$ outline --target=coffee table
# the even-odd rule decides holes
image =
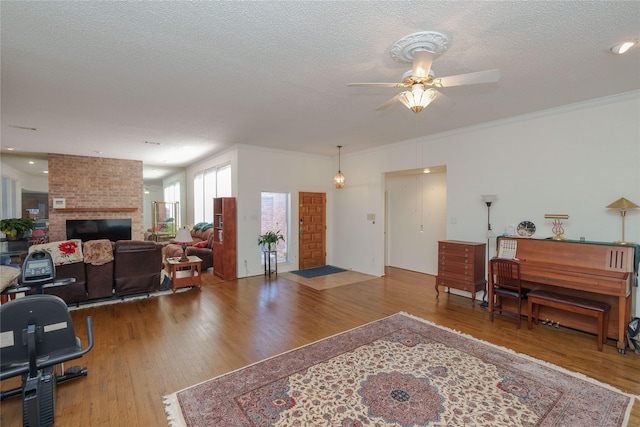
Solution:
[[[188,261],[180,261],[180,257],[168,258],[166,260],[169,265],[173,292],[175,293],[178,288],[197,286],[200,290],[201,286],[201,266],[202,260],[196,256],[188,256]]]

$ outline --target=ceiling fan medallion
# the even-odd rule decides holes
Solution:
[[[413,63],[415,51],[426,51],[431,53],[436,57],[445,52],[449,46],[449,38],[443,33],[432,31],[425,31],[411,34],[400,39],[391,47],[391,56],[395,61]]]

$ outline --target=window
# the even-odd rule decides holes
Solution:
[[[218,197],[231,197],[231,165],[225,165],[199,172],[194,175],[194,223],[205,222],[213,222],[213,198]]]
[[[17,185],[16,181],[8,177],[2,176],[2,203],[1,218],[11,218],[16,217],[17,203],[17,191],[16,189]]]
[[[164,202],[180,202],[180,181],[175,182],[171,183],[164,187]],[[177,211],[177,216],[174,220],[174,224],[179,227],[182,223],[180,217],[181,212],[179,208]]]
[[[271,231],[280,231],[286,241],[279,242],[277,248],[277,262],[288,262],[289,223],[290,199],[289,193],[283,193],[261,192],[261,234]],[[260,254],[262,263],[264,263],[264,257]]]

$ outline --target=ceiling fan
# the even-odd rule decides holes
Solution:
[[[434,31],[426,31],[411,34],[398,40],[391,48],[391,56],[397,61],[413,63],[412,69],[405,73],[401,83],[352,83],[347,85],[351,87],[380,87],[403,88],[409,89],[398,94],[377,108],[377,110],[383,110],[399,101],[417,114],[433,101],[438,94],[437,88],[443,88],[464,85],[497,82],[500,78],[500,70],[496,69],[443,77],[437,77],[431,68],[433,60],[447,50],[449,42],[448,36]]]

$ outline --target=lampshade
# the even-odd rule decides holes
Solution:
[[[184,262],[188,261],[188,257],[186,254],[187,243],[194,241],[191,236],[190,231],[186,228],[179,229],[175,238],[176,243],[180,243],[182,247],[183,251],[182,255],[179,260],[180,262]]]
[[[405,91],[399,94],[399,99],[407,108],[411,109],[414,113],[418,113],[432,102],[436,95],[436,91],[431,88],[425,91],[423,84],[417,83],[411,86],[411,91]]]
[[[193,241],[192,237],[189,230],[185,228],[180,228],[182,229],[179,229],[175,238],[175,242],[180,243],[188,243]]]
[[[496,201],[497,197],[496,195],[482,195],[483,202],[489,205],[494,202]]]
[[[342,173],[340,169],[341,169],[340,158],[341,150],[342,146],[337,146],[339,150],[339,169],[335,176],[333,180],[334,184],[337,189],[341,189],[345,186],[346,180],[345,176]]]
[[[607,208],[611,208],[621,210],[633,209],[638,208],[640,207],[634,203],[623,197],[608,205]]]

